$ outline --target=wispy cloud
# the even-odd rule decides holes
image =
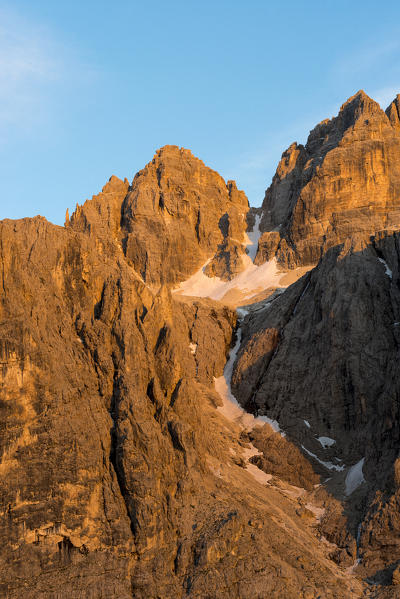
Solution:
[[[369,95],[377,102],[379,103],[381,107],[385,110],[394,99],[395,99],[396,95],[400,93],[400,79],[397,85],[385,87],[378,89],[370,91],[370,92],[366,90]]]
[[[7,126],[28,126],[40,115],[44,100],[43,87],[56,79],[59,70],[56,58],[57,54],[55,44],[48,33],[34,24],[30,23],[11,11],[0,9],[0,126],[2,133]]]
[[[28,133],[53,117],[59,118],[60,99],[65,99],[74,89],[78,92],[88,88],[92,82],[98,79],[99,72],[78,55],[70,43],[60,37],[59,32],[53,31],[41,23],[31,21],[13,10],[2,7],[0,11],[0,140],[4,141],[17,133]]]
[[[361,46],[357,49],[350,53],[349,52],[340,60],[336,62],[332,69],[332,75],[335,77],[353,77],[356,75],[362,75],[372,71],[377,68],[383,63],[387,62],[393,56],[397,57],[400,46],[400,41],[397,36],[395,38],[383,40],[379,43],[375,43]]]

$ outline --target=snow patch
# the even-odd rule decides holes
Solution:
[[[173,292],[184,295],[200,297],[208,297],[215,300],[221,300],[229,291],[237,289],[243,292],[246,299],[253,297],[262,290],[278,286],[280,279],[286,274],[278,270],[277,262],[275,258],[259,266],[254,265],[249,256],[246,255],[242,257],[245,264],[245,269],[229,281],[225,281],[216,277],[209,277],[204,273],[204,269],[210,261],[209,260],[193,275],[188,279],[180,284]]]
[[[281,436],[286,436],[285,433],[282,433],[279,425],[277,421],[269,418],[266,416],[258,416],[258,417],[254,419],[258,422],[266,423],[270,425],[272,429],[276,432],[281,432]]]
[[[270,425],[274,432],[281,432],[281,435],[285,435],[280,430],[278,422],[265,416],[261,416],[255,417],[254,415],[247,412],[242,408],[234,396],[231,389],[231,381],[235,360],[240,347],[242,333],[240,327],[237,331],[237,336],[235,346],[231,349],[228,360],[225,366],[223,376],[214,379],[215,388],[222,400],[224,404],[217,409],[228,419],[237,423],[247,430],[251,430],[256,426],[262,426],[266,423]]]
[[[332,439],[328,437],[322,436],[317,439],[321,445],[324,449],[328,447],[330,447],[336,443],[337,442],[333,439]]]
[[[247,462],[246,469],[260,484],[265,484],[267,483],[273,478],[271,474],[266,473],[255,465],[256,464],[248,463]]]
[[[259,227],[261,220],[261,215],[255,215],[255,223],[253,229],[253,231],[245,233],[245,241],[247,253],[253,263],[254,261],[258,247],[258,243],[261,233]]]
[[[311,427],[310,423],[306,420],[303,420],[304,424],[309,428],[311,428]]]
[[[189,348],[190,350],[192,355],[195,355],[197,350],[197,346],[198,347],[196,343],[191,343],[189,344]]]
[[[254,265],[254,261],[257,251],[260,234],[259,226],[261,219],[261,215],[256,215],[253,231],[245,233],[246,254],[242,256],[244,270],[237,275],[230,281],[225,281],[217,277],[209,277],[203,272],[211,259],[211,258],[195,273],[188,279],[180,284],[173,292],[184,295],[200,297],[208,297],[216,300],[220,300],[230,291],[236,289],[244,293],[244,299],[249,299],[261,291],[273,287],[278,287],[279,281],[287,274],[278,270],[277,262],[275,258],[259,266]]]
[[[329,470],[335,470],[339,472],[343,471],[346,467],[343,465],[339,466],[334,464],[330,462],[320,460],[316,455],[304,447],[304,445],[301,445],[302,449],[309,455],[312,457],[322,465]]]
[[[350,468],[346,476],[345,483],[345,495],[348,496],[352,494],[365,480],[363,474],[363,467],[365,459],[366,458],[362,458],[362,459]]]
[[[389,267],[385,260],[381,258],[378,258],[378,259],[385,267],[385,273],[391,280],[392,278],[392,271]]]
[[[249,314],[249,310],[247,310],[243,308],[236,308],[236,311],[240,320],[242,320],[246,317],[245,316]]]
[[[223,405],[218,407],[218,411],[224,415],[227,419],[236,423],[244,429],[253,429],[258,424],[262,424],[251,414],[246,412],[239,404],[233,394],[231,388],[231,379],[235,360],[240,347],[241,339],[241,329],[237,329],[237,336],[235,345],[231,350],[222,376],[214,379],[215,388],[222,400]],[[266,473],[253,464],[248,461],[252,456],[261,453],[250,443],[250,448],[244,451],[244,457],[247,462],[246,469],[260,484],[265,485],[273,476]]]
[[[306,286],[300,296],[296,303],[293,312],[293,316],[297,311],[297,309],[300,302],[307,291],[309,287],[310,283],[308,282]]]

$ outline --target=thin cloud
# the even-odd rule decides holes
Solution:
[[[2,9],[0,13],[0,124],[1,130],[10,125],[22,127],[32,123],[39,114],[44,98],[42,87],[57,77],[58,66],[54,58],[56,54],[53,42],[46,33],[33,24],[28,23],[14,13]]]
[[[87,89],[91,84],[99,79],[99,72],[77,55],[67,40],[60,40],[59,32],[50,30],[39,23],[29,21],[15,11],[0,8],[0,139],[4,142],[17,132],[24,134],[40,126],[58,111],[58,98],[67,96],[74,89],[82,91]]]
[[[382,63],[387,61],[392,55],[397,55],[400,48],[400,41],[397,39],[390,39],[374,45],[362,46],[352,53],[348,53],[332,67],[332,76],[337,77],[360,75],[379,67]]]
[[[399,84],[395,86],[386,87],[371,91],[368,95],[380,104],[381,108],[385,110],[400,92],[400,81]]]

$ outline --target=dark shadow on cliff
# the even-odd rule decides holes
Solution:
[[[395,545],[392,551],[380,547],[379,534],[368,529],[369,521],[388,530],[400,528],[400,523],[393,520],[391,504],[398,485],[395,466],[400,444],[400,381],[397,374],[400,343],[400,235],[395,232],[385,231],[367,239],[354,239],[329,250],[314,269],[280,295],[266,308],[247,316],[242,325],[242,343],[235,366],[232,383],[233,392],[244,408],[255,414],[264,414],[277,421],[285,432],[287,441],[300,449],[316,474],[334,481],[326,486],[329,493],[341,502],[348,532],[356,539],[359,523],[358,557],[368,556],[371,549],[381,556],[383,570],[388,563],[400,558],[400,550]],[[360,485],[356,491],[345,496],[347,470],[364,458],[363,475],[367,482]],[[379,569],[379,562],[368,558],[373,571]],[[324,448],[319,438],[335,441]]]

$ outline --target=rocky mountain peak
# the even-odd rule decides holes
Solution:
[[[380,105],[365,93],[364,90],[359,90],[358,92],[346,100],[341,107],[339,112],[339,116],[346,114],[352,117],[354,121],[358,119],[361,115],[372,114],[382,112]]]
[[[123,232],[123,246],[127,257],[145,280],[156,285],[161,282],[175,284],[184,280],[213,257],[219,262],[218,251],[226,255],[225,238],[220,223],[226,221],[236,240],[228,252],[232,270],[241,269],[241,255],[244,251],[244,233],[246,229],[246,217],[249,207],[245,193],[238,191],[233,181],[227,185],[220,175],[208,167],[188,150],[174,146],[166,146],[157,151],[152,161],[134,177],[131,188],[122,205],[121,220]]]
[[[400,343],[400,95],[385,112],[361,90],[345,103],[336,117],[322,121],[312,130],[305,145],[294,143],[284,152],[261,208],[250,209],[245,194],[184,148],[164,145],[130,183],[113,175],[98,194],[67,216],[65,227],[54,226],[42,217],[0,221],[0,596],[15,599],[82,597],[128,599],[236,598],[307,599],[393,599],[400,596],[400,440],[398,359]]]
[[[378,104],[361,90],[345,102],[336,117],[322,121],[311,131],[305,146],[292,144],[283,155],[271,185],[266,192],[260,229],[263,233],[259,245],[256,261],[259,265],[275,255],[282,265],[290,268],[300,265],[315,264],[326,250],[353,235],[371,235],[380,230],[390,227],[398,227],[400,206],[400,142],[398,114],[398,96],[385,113]]]
[[[157,150],[152,160],[134,176],[131,186],[128,181],[112,176],[103,188],[101,193],[79,206],[66,224],[75,231],[87,231],[96,236],[104,248],[114,243],[121,247],[128,261],[145,282],[155,286],[162,284],[174,285],[186,279],[207,262],[210,270],[228,279],[242,269],[242,256],[245,250],[244,237],[247,226],[248,201],[243,191],[238,190],[235,181],[226,182],[219,174],[208,167],[189,150],[172,145],[168,145]]]
[[[103,194],[107,193],[111,193],[126,192],[127,188],[127,184],[129,187],[129,183],[126,177],[123,181],[115,175],[112,175],[102,189]]]
[[[386,115],[388,116],[389,120],[393,127],[397,128],[395,129],[400,129],[400,95],[399,93],[396,97],[386,110]]]

